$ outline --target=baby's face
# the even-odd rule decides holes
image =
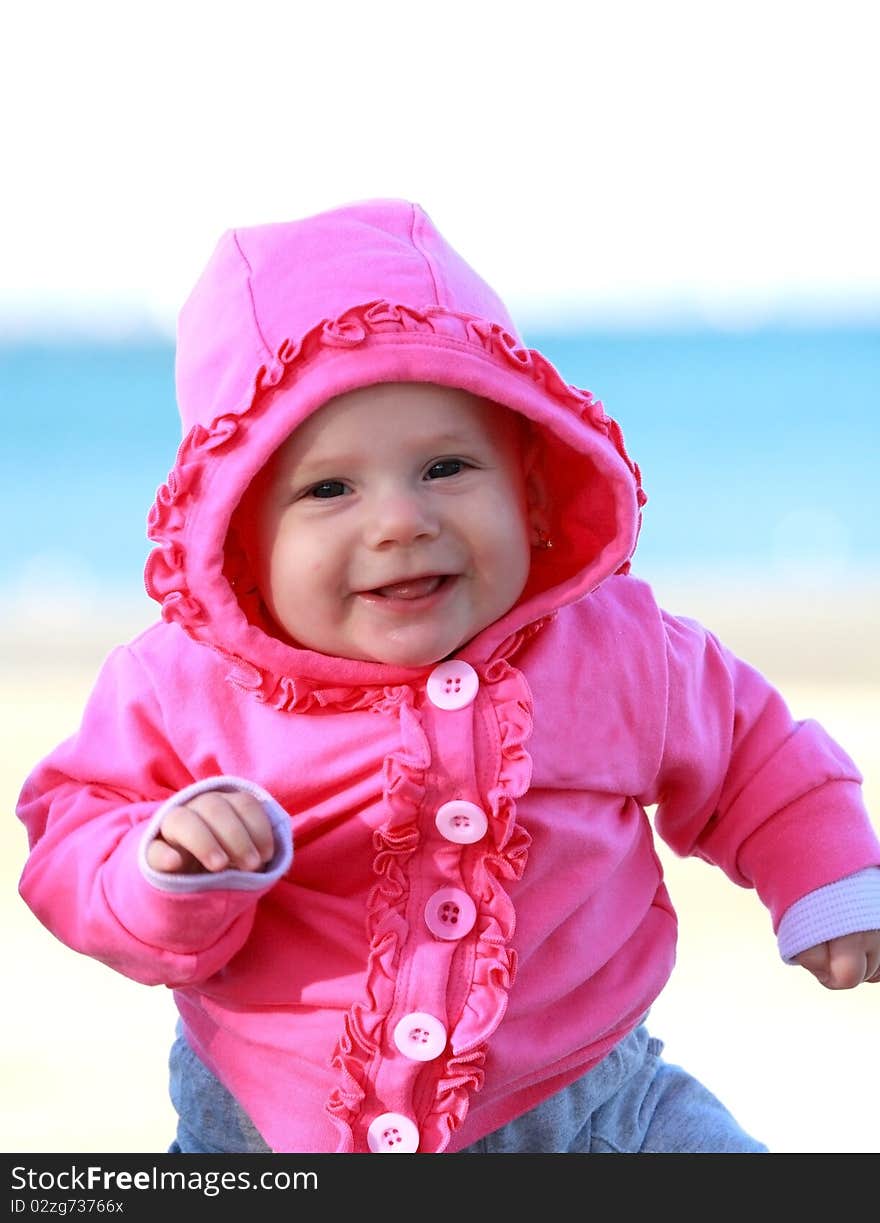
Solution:
[[[405,666],[428,666],[446,657],[513,606],[525,587],[530,561],[530,536],[520,426],[515,414],[460,390],[419,383],[388,383],[359,389],[337,396],[296,429],[263,470],[253,489],[254,564],[261,593],[277,624],[299,645],[328,654]]]

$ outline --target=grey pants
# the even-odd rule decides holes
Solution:
[[[632,1031],[599,1063],[579,1079],[514,1120],[463,1149],[462,1153],[762,1153],[768,1149],[748,1135],[712,1093],[680,1068],[662,1061],[662,1042],[650,1036],[643,1024]],[[244,1110],[192,1051],[183,1036],[179,1034],[170,1053],[171,1096],[179,1118],[177,1137],[168,1150],[172,1153],[266,1153],[270,1150]]]

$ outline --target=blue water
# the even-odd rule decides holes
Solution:
[[[876,569],[880,560],[880,518],[876,505],[880,431],[880,328],[774,328],[750,331],[526,333],[527,344],[542,349],[570,382],[594,392],[623,427],[629,452],[640,464],[649,498],[638,555],[641,574],[685,568],[739,566],[773,573],[791,566]],[[71,582],[98,582],[140,590],[142,565],[147,552],[145,517],[156,490],[172,464],[179,438],[173,383],[173,351],[168,341],[42,346],[32,343],[0,348],[0,392],[4,441],[1,460],[4,529],[0,573],[7,591],[65,574]]]

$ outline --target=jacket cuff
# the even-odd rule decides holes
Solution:
[[[162,804],[146,825],[138,849],[138,866],[145,879],[158,890],[176,893],[190,893],[220,890],[264,891],[285,874],[293,861],[292,835],[289,815],[266,790],[252,782],[232,776],[216,776],[204,779],[184,788]],[[146,858],[147,847],[155,837],[168,810],[186,803],[200,794],[209,791],[231,792],[235,790],[246,791],[258,799],[271,820],[275,844],[275,853],[262,871],[254,872],[231,868],[216,872],[202,872],[190,874],[159,872],[148,865]]]
[[[791,906],[782,917],[777,932],[777,941],[780,955],[786,963],[792,963],[795,956],[830,939],[852,933],[880,928],[880,867],[869,867],[809,893]]]

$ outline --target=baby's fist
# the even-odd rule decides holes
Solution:
[[[189,873],[214,872],[231,868],[254,872],[262,870],[274,855],[274,837],[271,822],[259,800],[250,793],[241,790],[223,791],[203,791],[184,804],[170,808],[163,818],[156,837],[146,849],[146,861],[152,869],[167,873]]]
[[[852,988],[864,982],[880,983],[880,931],[875,930],[855,933],[835,938],[806,950],[795,958],[795,962],[810,971],[822,985],[833,990]]]

